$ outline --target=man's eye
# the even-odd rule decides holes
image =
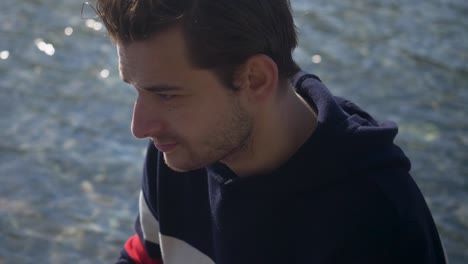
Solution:
[[[163,100],[169,100],[174,98],[175,96],[176,95],[164,94],[158,94],[159,97]]]

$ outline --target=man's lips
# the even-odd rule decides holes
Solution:
[[[160,143],[154,143],[155,147],[160,151],[164,153],[167,153],[172,151],[177,145],[177,143],[164,144]]]

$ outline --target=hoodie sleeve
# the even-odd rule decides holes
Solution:
[[[136,233],[127,240],[121,252],[120,257],[116,263],[117,264],[163,264],[160,247],[158,243],[159,235],[159,223],[149,209],[146,203],[143,192],[141,192],[140,197],[139,210],[140,212],[135,222],[135,229]]]

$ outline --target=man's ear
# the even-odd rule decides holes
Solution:
[[[270,97],[276,93],[279,84],[279,80],[277,64],[268,56],[262,54],[258,54],[249,58],[237,71],[234,78],[234,86],[238,89],[248,94],[250,98],[256,101],[262,101]]]

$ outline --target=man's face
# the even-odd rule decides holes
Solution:
[[[235,92],[222,85],[213,72],[193,68],[188,59],[184,39],[179,29],[175,28],[159,34],[148,40],[136,42],[129,45],[117,45],[119,60],[119,65],[122,78],[136,88],[138,95],[135,101],[132,124],[132,132],[136,138],[151,138],[158,149],[163,153],[166,164],[173,169],[179,171],[186,171],[200,168],[217,161],[228,160],[246,149],[250,140],[253,127],[252,117],[243,105],[242,92]]]

